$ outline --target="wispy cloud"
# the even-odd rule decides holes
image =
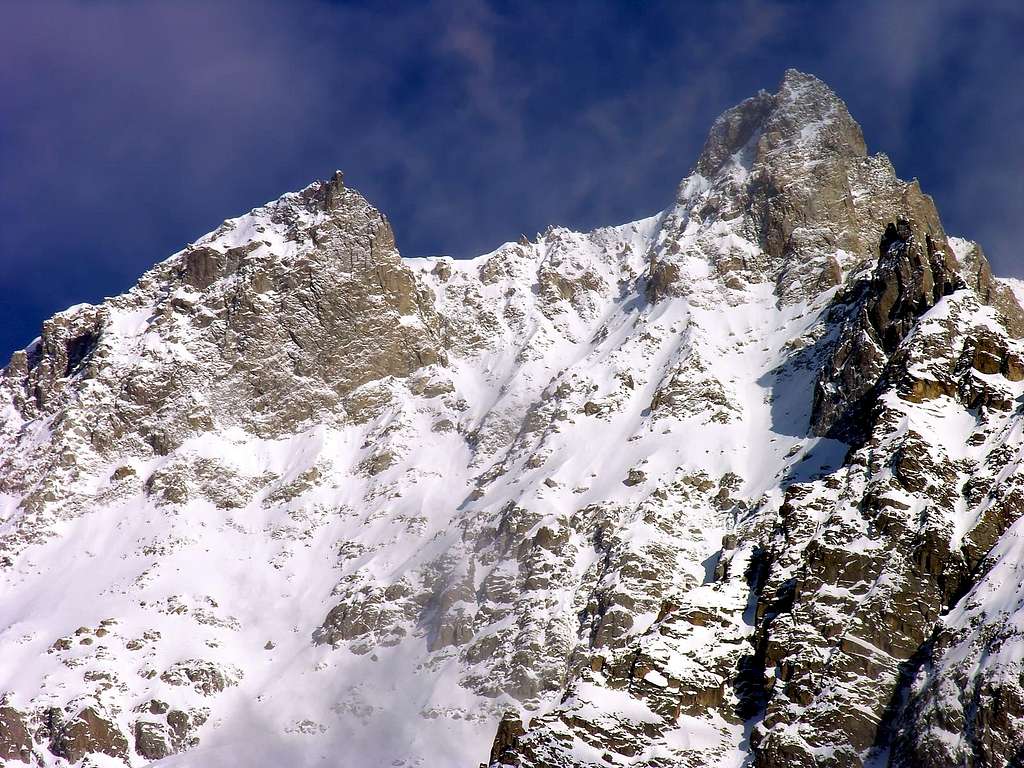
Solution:
[[[1023,10],[1008,0],[987,4],[983,14],[962,0],[809,4],[801,0],[745,0],[736,3],[590,2],[498,4],[489,0],[381,3],[163,0],[129,3],[118,0],[13,1],[5,4],[0,40],[0,349],[27,343],[43,317],[64,305],[124,289],[146,267],[228,216],[343,167],[349,180],[390,214],[404,252],[471,255],[554,222],[584,228],[646,215],[664,206],[694,159],[714,115],[761,87],[773,88],[787,65],[811,70],[833,84],[863,124],[872,149],[890,152],[903,175],[917,175],[937,199],[950,229],[982,240],[1002,271],[1017,270],[1015,245],[1024,235],[1020,209],[1023,153],[1017,137],[1024,107],[1019,42]]]

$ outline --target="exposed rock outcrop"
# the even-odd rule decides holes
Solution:
[[[99,753],[117,758],[127,759],[128,743],[126,738],[112,722],[92,707],[86,707],[65,722],[61,713],[51,710],[43,727],[49,732],[49,748],[53,755],[62,758],[71,764],[77,763],[84,757],[93,753]]]
[[[150,270],[128,294],[54,315],[27,349],[14,354],[0,381],[0,762],[44,766],[82,764],[323,765],[344,758],[355,765],[630,766],[1004,766],[1018,760],[1024,725],[1021,517],[1024,513],[1024,318],[1011,283],[994,278],[980,247],[946,234],[932,200],[868,148],[840,98],[814,77],[789,70],[775,93],[760,93],[720,117],[668,210],[648,219],[582,234],[555,227],[472,260],[400,258],[388,221],[337,174],[225,224]]]
[[[812,420],[812,431],[824,435],[834,431],[841,436],[856,436],[872,406],[870,396],[885,373],[890,360],[922,314],[933,307],[942,298],[965,286],[954,255],[940,231],[927,231],[902,216],[887,225],[880,239],[878,262],[870,276],[851,290],[851,301],[830,361],[816,382]]]

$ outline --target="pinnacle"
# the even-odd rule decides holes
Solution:
[[[695,168],[697,172],[707,177],[714,175],[736,154],[745,151],[756,161],[778,153],[809,155],[817,158],[865,156],[866,149],[860,127],[849,113],[844,103],[830,87],[817,77],[792,68],[787,69],[776,92],[762,91],[726,111],[715,120]]]
[[[325,203],[326,210],[332,210],[336,208],[345,191],[344,176],[342,170],[336,170],[331,179],[325,183],[324,187]]]
[[[783,78],[780,84],[780,90],[786,86],[803,85],[810,85],[822,88],[835,95],[826,83],[814,75],[794,68],[787,68],[784,72]]]

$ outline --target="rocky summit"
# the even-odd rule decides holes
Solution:
[[[980,246],[946,233],[932,199],[867,146],[845,104],[817,78],[789,70],[775,93],[761,92],[718,117],[694,166],[663,213],[584,234],[557,227],[471,260],[400,257],[388,220],[337,174],[224,224],[147,272],[127,294],[55,314],[28,348],[13,354],[0,380],[0,764],[42,766],[331,766],[580,768],[584,766],[940,768],[1021,765],[1024,755],[1024,319],[1016,282],[994,278]]]

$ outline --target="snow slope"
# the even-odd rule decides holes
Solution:
[[[761,93],[716,120],[698,164],[662,214],[584,234],[557,227],[471,260],[399,258],[387,220],[337,175],[236,218],[155,267],[128,294],[57,314],[30,348],[14,355],[0,382],[0,759],[37,765],[297,766],[616,765],[791,765],[828,755],[840,766],[928,753],[933,762],[980,750],[978,739],[956,742],[926,714],[948,705],[948,681],[1017,674],[1023,657],[1009,642],[975,662],[980,640],[1016,624],[1018,592],[995,586],[1017,566],[1017,507],[981,499],[991,488],[1012,488],[1019,458],[1019,306],[993,281],[976,246],[944,235],[930,200],[866,148],[844,105],[819,80],[790,71],[776,94]],[[931,631],[951,638],[932,656]],[[920,618],[907,607],[908,594],[927,606]]]

